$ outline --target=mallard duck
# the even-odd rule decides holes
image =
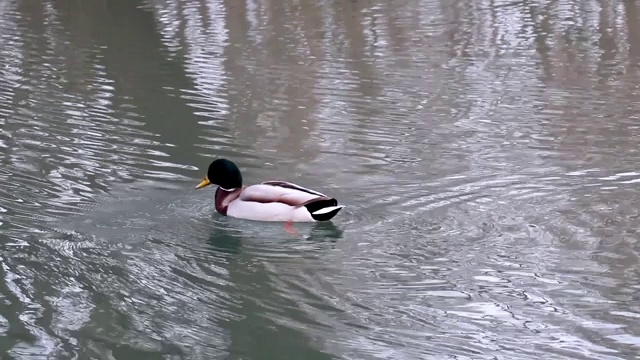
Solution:
[[[212,184],[218,185],[215,195],[215,208],[218,213],[227,216],[252,220],[267,221],[302,222],[327,221],[333,218],[344,206],[338,204],[337,200],[321,193],[286,181],[268,181],[244,187],[241,173],[237,166],[231,161],[226,159],[216,159],[209,165],[206,177],[195,188],[200,189]]]

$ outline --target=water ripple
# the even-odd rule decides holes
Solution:
[[[12,357],[98,358],[285,358],[293,353],[302,358],[628,358],[637,349],[637,231],[638,137],[637,8],[631,1],[623,4],[588,1],[579,6],[563,0],[540,5],[514,1],[316,2],[246,2],[149,0],[140,5],[125,1],[77,4],[2,2],[0,6],[0,212],[0,331],[7,339],[0,351]],[[212,157],[236,159],[247,183],[282,177],[331,194],[347,205],[332,224],[296,224],[291,234],[280,224],[264,224],[223,217],[214,212],[212,189],[193,190]]]

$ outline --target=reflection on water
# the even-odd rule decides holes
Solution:
[[[633,357],[640,346],[638,261],[638,149],[640,98],[640,13],[636,2],[592,1],[316,1],[149,0],[141,4],[123,1],[6,2],[0,3],[0,279],[0,358],[192,359],[467,358],[578,358],[623,359]],[[214,213],[211,192],[197,193],[192,189],[213,157],[232,157],[242,168],[247,182],[286,178],[334,195],[348,206],[333,223],[296,225],[297,234],[286,233],[280,224],[264,224],[221,217]]]

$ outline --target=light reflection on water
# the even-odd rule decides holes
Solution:
[[[0,354],[13,358],[306,358],[578,358],[623,359],[637,353],[637,235],[638,134],[640,34],[637,4],[630,2],[541,2],[477,1],[354,2],[182,1],[151,1],[141,6],[130,2],[5,2],[0,5],[0,242]],[[284,177],[338,197],[347,207],[332,224],[296,225],[297,235],[287,234],[279,224],[261,224],[213,215],[212,192],[192,190],[213,157],[232,157],[242,168],[247,182]]]

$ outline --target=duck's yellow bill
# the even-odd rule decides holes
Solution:
[[[208,177],[205,177],[196,187],[196,189],[199,189],[207,186],[210,185],[210,181],[209,181]]]

